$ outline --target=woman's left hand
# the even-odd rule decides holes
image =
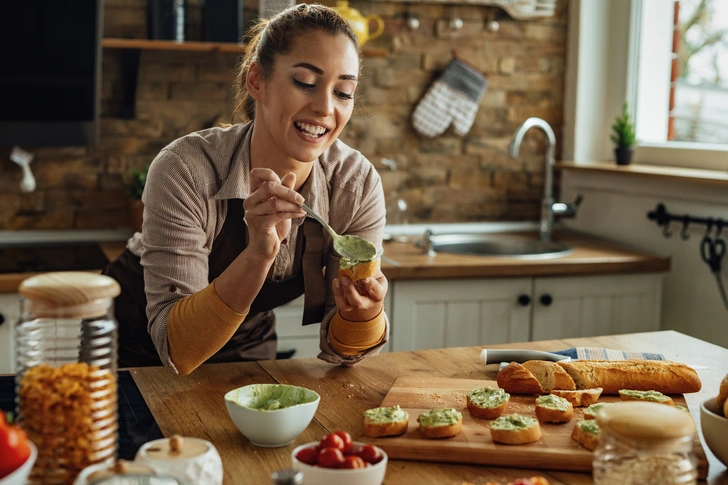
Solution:
[[[333,279],[333,292],[337,307],[342,318],[352,321],[367,321],[373,319],[381,312],[388,287],[388,281],[379,269],[375,276],[353,282],[347,277]]]

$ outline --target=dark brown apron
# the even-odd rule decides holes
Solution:
[[[318,222],[307,218],[299,229],[292,275],[279,281],[266,281],[251,305],[249,313],[231,339],[206,362],[224,362],[275,359],[277,342],[273,309],[291,301],[305,293],[303,325],[321,322],[324,314],[326,290],[323,269],[326,261],[322,228]],[[103,273],[115,279],[121,285],[121,294],[115,299],[115,313],[119,328],[119,367],[152,366],[162,364],[147,328],[148,322],[145,309],[147,302],[144,286],[143,268],[138,257],[127,248],[118,258],[107,266]],[[244,221],[243,200],[230,198],[224,226],[214,241],[209,257],[208,281],[213,282],[247,246],[247,227]]]

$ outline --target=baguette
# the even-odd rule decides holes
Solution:
[[[542,422],[563,423],[569,422],[573,417],[573,406],[569,401],[561,397],[550,395],[541,396],[536,399],[535,405],[535,410],[538,420]]]
[[[591,420],[596,419],[597,412],[611,403],[603,402],[598,402],[588,406],[584,411],[584,420]]]
[[[377,259],[370,261],[364,261],[358,262],[345,258],[341,258],[340,262],[339,275],[340,278],[344,277],[348,277],[352,282],[376,276],[379,269],[379,260]]]
[[[467,404],[467,408],[471,416],[486,419],[494,419],[500,416],[510,399],[510,395],[502,389],[496,389],[489,387],[476,388],[468,392],[466,396]]]
[[[571,436],[574,440],[585,448],[591,451],[595,450],[599,441],[600,430],[599,426],[595,420],[584,420],[576,423]]]
[[[409,417],[408,413],[401,409],[399,405],[389,407],[382,407],[371,409],[364,411],[364,435],[368,437],[374,438],[390,436],[397,436],[405,433],[408,427]]]
[[[500,370],[497,376],[497,383],[499,387],[510,393],[521,394],[543,394],[543,389],[541,385],[531,372],[520,364],[512,362]]]
[[[537,441],[541,438],[541,431],[539,422],[536,418],[522,416],[517,414],[502,416],[491,422],[489,426],[492,440],[499,443],[511,445],[517,445],[529,443]]]
[[[720,385],[719,392],[717,399],[717,404],[719,408],[723,407],[728,400],[728,374],[723,379]]]
[[[647,391],[653,390],[667,394],[676,394],[696,392],[701,389],[701,382],[695,370],[685,364],[669,361],[637,360],[611,361],[594,360],[589,361],[561,362],[557,363],[573,378],[577,389],[585,389],[602,387],[604,394],[618,394],[619,390],[626,389]]]
[[[675,406],[674,401],[670,397],[658,392],[650,390],[648,391],[624,390],[619,391],[620,398],[624,401],[649,401],[668,405]]]
[[[540,383],[544,392],[548,392],[554,389],[575,390],[575,384],[571,376],[560,366],[556,362],[536,360],[523,362],[523,367],[530,371],[533,375]]]
[[[602,394],[602,388],[594,388],[596,389],[574,390],[552,390],[551,394],[567,399],[574,407],[581,407],[588,406],[596,402]]]
[[[450,408],[435,408],[430,411],[420,414],[417,420],[420,425],[419,428],[424,437],[434,439],[454,437],[459,434],[462,428],[462,414],[454,409]]]
[[[728,418],[728,401],[727,399],[724,403],[723,408],[724,417]]]

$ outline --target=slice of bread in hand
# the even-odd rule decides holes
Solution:
[[[459,434],[462,428],[462,414],[452,408],[435,408],[427,412],[420,414],[417,420],[420,425],[419,429],[425,438],[446,438],[453,437]]]
[[[497,376],[497,383],[499,387],[510,393],[519,394],[543,394],[543,389],[541,385],[531,372],[520,364],[512,362],[500,370]]]
[[[409,417],[408,413],[401,409],[399,405],[389,407],[382,407],[371,409],[364,411],[364,435],[368,437],[374,438],[390,436],[396,436],[405,433],[408,427]]]
[[[377,274],[379,267],[379,260],[366,261],[360,262],[355,262],[346,258],[341,258],[340,262],[339,275],[340,278],[347,276],[351,281],[355,281],[368,278],[373,277]]]
[[[569,391],[565,390],[552,390],[550,394],[565,398],[575,407],[581,407],[588,406],[596,402],[602,394],[602,388],[596,388],[594,389],[589,389]]]
[[[476,388],[468,392],[466,396],[468,410],[473,417],[488,419],[493,419],[500,416],[510,399],[510,395],[502,389],[497,389],[490,387],[484,387],[480,388]]]
[[[611,403],[603,402],[597,402],[587,407],[584,411],[584,419],[588,420],[592,419],[596,419],[597,412]]]
[[[489,424],[492,440],[499,443],[511,445],[516,445],[529,443],[537,441],[541,438],[541,431],[539,421],[535,418],[523,416],[516,414],[512,414],[497,418]]]
[[[542,422],[563,423],[569,422],[573,417],[573,406],[569,401],[561,397],[551,394],[547,395],[536,398],[535,406],[535,410],[538,420]]]
[[[531,372],[541,385],[544,392],[548,392],[554,389],[572,390],[576,389],[575,384],[571,376],[559,365],[555,362],[536,360],[531,360],[523,363],[522,365]]]
[[[571,436],[574,440],[585,448],[591,451],[595,450],[599,441],[600,429],[598,423],[594,420],[590,419],[577,422],[574,428]]]
[[[668,396],[656,391],[652,391],[620,390],[619,392],[620,398],[624,401],[648,401],[675,406],[674,400]]]

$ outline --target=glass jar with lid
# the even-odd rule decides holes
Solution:
[[[113,298],[121,292],[118,283],[107,276],[82,272],[57,272],[34,276],[23,281],[19,288],[21,299],[21,317],[16,329],[16,350],[17,372],[16,377],[18,413],[21,425],[38,448],[38,458],[30,477],[30,484],[72,484],[82,469],[96,463],[113,463],[117,452],[117,325],[113,312]]]
[[[696,457],[693,450],[696,430],[694,422],[689,413],[672,406],[650,402],[631,401],[612,404],[600,410],[595,418],[600,428],[599,444],[594,453],[593,464],[593,477],[595,485],[684,485],[697,483]]]

